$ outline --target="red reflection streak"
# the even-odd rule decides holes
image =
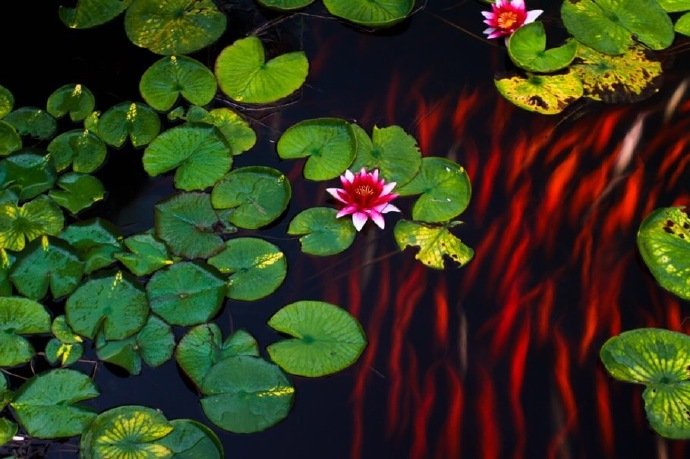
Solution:
[[[424,98],[418,95],[417,102],[417,113],[419,114],[416,121],[417,127],[417,136],[418,144],[423,155],[439,155],[432,151],[432,143],[437,134],[445,115],[445,109],[447,105],[444,101],[438,101],[429,107]]]
[[[445,278],[442,278],[438,285],[434,288],[434,303],[436,308],[435,321],[435,343],[437,347],[444,348],[448,346],[449,324],[449,311],[447,286]]]
[[[380,271],[381,275],[377,288],[377,300],[370,318],[367,333],[368,344],[359,362],[361,370],[357,372],[353,392],[353,438],[350,459],[360,459],[363,444],[364,428],[364,406],[367,380],[374,366],[377,349],[383,322],[387,311],[390,298],[390,263],[388,259],[383,259],[377,266]],[[351,276],[359,278],[357,270],[353,270]],[[362,294],[361,290],[358,295]]]
[[[501,434],[495,416],[496,411],[495,388],[492,380],[484,369],[478,369],[479,388],[475,404],[475,412],[477,413],[479,432],[479,437],[476,441],[479,445],[481,459],[496,459],[500,457]]]
[[[476,110],[480,100],[479,91],[472,91],[469,95],[464,89],[460,96],[457,100],[452,120],[452,128],[454,132],[454,136],[457,138],[462,138],[464,133],[469,115]]]
[[[403,346],[407,330],[415,308],[426,287],[425,280],[425,268],[419,265],[415,265],[410,274],[401,285],[395,299],[395,317],[393,323],[388,365],[391,383],[388,400],[388,418],[387,433],[391,435],[404,427],[404,423],[400,417],[400,407],[403,396],[403,387],[407,382],[403,376]]]
[[[513,459],[519,459],[524,457],[526,442],[526,424],[524,412],[521,400],[521,396],[524,380],[525,368],[530,340],[530,320],[526,319],[522,321],[522,326],[513,348],[513,352],[511,357],[510,378],[510,398],[511,408],[514,420],[515,428],[516,445],[513,451]]]
[[[435,459],[459,459],[461,454],[461,446],[460,441],[462,429],[462,416],[464,405],[464,393],[461,381],[456,369],[450,366],[445,366],[445,372],[447,377],[448,387],[448,393],[443,402],[447,407],[448,416],[445,421],[443,430],[438,443],[439,447],[436,451]]]
[[[564,424],[552,439],[548,446],[548,459],[557,458],[570,433],[577,423],[577,406],[574,393],[570,381],[570,359],[568,345],[565,339],[559,330],[554,330],[555,363],[554,368],[554,377],[561,399],[566,418]]]
[[[596,392],[597,412],[599,423],[601,439],[604,451],[607,457],[614,457],[615,446],[614,431],[609,391],[610,383],[609,377],[601,369],[597,369],[595,382],[596,386]]]
[[[537,318],[538,316],[537,329],[538,338],[540,344],[546,341],[550,333],[550,329],[551,325],[550,320],[554,306],[555,298],[555,279],[547,279],[540,285],[541,291],[536,295],[540,300],[537,306]]]
[[[409,456],[410,459],[426,459],[428,452],[427,427],[432,416],[434,403],[436,396],[436,387],[433,369],[429,369],[424,377],[423,390],[420,391],[416,381],[419,376],[419,371],[416,358],[413,358],[409,367],[409,379],[415,381],[414,386],[416,390],[414,394],[415,396],[413,423],[413,433],[412,444]],[[414,356],[414,351],[410,353]]]
[[[520,290],[521,282],[510,283],[511,287],[503,303],[503,308],[496,317],[486,324],[488,329],[492,330],[493,334],[491,349],[492,357],[494,360],[500,355],[509,350],[506,345],[513,326],[518,323],[518,316],[524,304],[522,300]],[[497,325],[493,324],[498,321]]]

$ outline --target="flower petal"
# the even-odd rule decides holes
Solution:
[[[384,213],[395,212],[401,212],[400,209],[395,206],[391,204],[387,204],[380,212],[386,214]]]
[[[393,189],[396,185],[396,182],[391,182],[389,183],[384,185],[383,190],[382,188],[381,194],[382,196],[390,194]]]
[[[375,211],[370,211],[369,215],[372,220],[379,228],[384,229],[385,227],[385,222],[383,217],[380,213]]]
[[[352,214],[352,220],[356,230],[359,231],[361,230],[368,219],[368,217],[365,213],[361,212],[356,212]]]
[[[527,12],[527,15],[523,25],[531,23],[543,13],[543,10],[532,10]]]
[[[342,177],[341,175],[341,180],[344,176],[345,179],[348,183],[352,183],[353,182],[355,177],[353,173],[348,169],[348,171],[347,169]]]
[[[339,188],[327,188],[326,191],[327,192],[333,197],[339,201],[346,204],[349,202],[339,195],[345,191]]]
[[[358,211],[356,207],[351,205],[345,207],[338,211],[337,215],[336,213],[336,218],[340,218],[344,216],[353,214],[357,212]]]
[[[490,20],[494,18],[495,16],[495,14],[491,11],[482,11],[481,13],[485,18]]]
[[[526,6],[524,0],[511,0],[511,6],[515,8],[519,9],[523,11],[526,10]]]

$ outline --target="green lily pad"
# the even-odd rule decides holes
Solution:
[[[258,3],[266,7],[277,10],[282,11],[288,11],[300,9],[309,5],[312,4],[315,0],[258,0]]]
[[[221,134],[214,127],[202,125],[186,125],[167,130],[155,139],[146,149],[143,156],[143,167],[150,176],[156,176],[175,169],[175,187],[186,191],[202,190],[212,185],[222,178],[225,173],[229,171],[232,164],[232,155]]]
[[[33,198],[53,187],[57,177],[56,171],[52,163],[48,157],[30,153],[19,153],[0,161],[0,187],[12,189],[21,201]]]
[[[122,251],[122,237],[116,227],[109,222],[99,218],[72,224],[61,233],[59,237],[72,245],[85,263],[85,273],[90,273],[110,265],[115,262],[114,254]]]
[[[686,13],[679,18],[675,23],[674,30],[680,34],[687,35],[685,36],[690,36],[690,13]],[[0,150],[1,152],[1,147]]]
[[[168,421],[160,411],[147,407],[130,405],[113,408],[98,415],[81,436],[80,447],[82,457],[90,459],[165,459],[172,458],[173,452],[167,447],[162,444],[161,440],[173,431],[174,426]]]
[[[448,256],[460,266],[465,265],[474,257],[474,251],[449,231],[447,226],[434,226],[407,220],[399,220],[394,229],[394,238],[402,251],[409,246],[419,247],[419,251],[414,257],[426,266],[436,269],[444,269],[445,265],[444,256]]]
[[[216,184],[211,195],[212,206],[216,209],[230,209],[225,215],[231,224],[242,228],[255,229],[265,226],[277,219],[287,208],[291,195],[291,189],[289,181],[280,171],[269,167],[259,166],[240,168],[232,171]]]
[[[139,103],[125,102],[109,108],[98,120],[96,127],[97,134],[106,144],[120,148],[129,137],[134,148],[149,144],[159,134],[161,127],[161,122],[156,112],[147,105]]]
[[[54,336],[60,341],[64,343],[73,344],[82,343],[83,341],[82,337],[75,333],[70,327],[67,323],[65,315],[61,315],[56,317],[53,321],[51,325],[51,331]]]
[[[405,19],[411,12],[414,5],[414,0],[324,0],[324,4],[329,12],[335,16],[363,26],[378,28],[391,26]]]
[[[62,22],[67,26],[74,29],[82,29],[91,28],[105,23],[110,21],[122,13],[128,7],[132,0],[78,0],[75,7],[70,7],[60,6],[59,11],[59,16]]]
[[[523,109],[543,114],[557,114],[561,112],[572,103],[579,99],[583,94],[583,87],[579,78],[573,72],[560,75],[530,75],[526,78],[521,76],[506,77],[495,79],[495,85],[502,96],[512,103]]]
[[[19,254],[9,276],[18,292],[29,298],[37,300],[42,299],[47,293],[49,288],[53,298],[60,298],[70,293],[78,286],[83,274],[84,264],[69,244],[55,238],[48,238],[41,240],[34,240]]]
[[[5,250],[0,248],[0,296],[12,296],[12,284],[10,283],[9,274],[13,265],[15,261],[15,256],[10,254]]]
[[[214,230],[219,223],[217,215],[211,205],[211,200],[209,194],[199,193],[181,193],[155,206],[155,232],[157,237],[164,241],[174,254],[188,258],[207,258],[222,250],[224,244],[222,239]]]
[[[192,104],[201,105],[206,105],[215,97],[217,85],[214,74],[202,63],[194,59],[183,56],[171,56],[163,58],[155,63],[145,71],[141,78],[139,88],[143,98],[150,106],[160,111],[166,111],[172,108],[180,95]]]
[[[123,252],[115,253],[114,257],[127,267],[131,272],[137,276],[144,276],[152,273],[165,266],[171,265],[174,261],[171,257],[165,244],[157,239],[150,233],[144,233],[131,236],[126,238],[124,242],[129,252]]]
[[[14,106],[14,97],[12,93],[8,89],[1,85],[0,86],[0,119],[5,117],[9,113],[11,112]]]
[[[52,365],[59,365],[62,367],[67,367],[77,362],[83,355],[84,349],[82,343],[64,343],[54,337],[47,344],[45,350],[45,359]]]
[[[435,223],[446,222],[459,215],[467,208],[471,195],[471,187],[470,180],[464,168],[453,162],[443,158],[433,157],[427,157],[422,160],[421,169],[414,179],[401,188],[393,190],[403,196],[422,194],[415,203],[412,212],[413,220]]]
[[[198,458],[209,459],[223,459],[224,455],[222,445],[216,434],[210,429],[203,424],[190,419],[178,419],[170,421],[174,428],[171,433],[161,439],[160,443],[173,452],[171,459],[194,459]]]
[[[347,249],[353,242],[357,232],[350,218],[336,218],[337,211],[331,208],[315,207],[303,211],[294,217],[288,228],[288,234],[299,236],[302,251],[309,254],[323,256],[337,254]]]
[[[10,124],[4,121],[0,121],[0,156],[6,156],[22,148],[22,140],[14,127]]]
[[[266,61],[263,46],[260,39],[254,36],[249,37],[238,40],[221,51],[216,61],[215,72],[221,92],[238,102],[253,104],[259,104],[275,102],[292,94],[302,86],[306,80],[309,64],[304,52],[295,52],[287,53]]]
[[[258,238],[245,237],[233,239],[226,242],[224,250],[207,261],[222,273],[229,275],[227,296],[233,299],[251,301],[265,297],[274,292],[284,281],[287,271],[287,262],[284,254],[277,246]]]
[[[4,117],[4,121],[12,125],[21,136],[30,136],[39,140],[46,140],[52,138],[57,129],[57,122],[49,113],[41,109],[33,107],[23,107],[9,113]]]
[[[0,297],[0,367],[6,367],[13,366],[28,362],[34,355],[35,351],[29,341],[20,335],[25,335],[46,333],[50,331],[50,318],[48,313],[42,305],[30,299],[19,297]]]
[[[59,205],[68,210],[71,214],[75,215],[81,211],[90,207],[95,203],[104,199],[105,195],[105,189],[102,183],[96,177],[86,174],[72,173],[68,173],[61,176],[57,184],[61,190],[54,190],[49,192],[49,196]]]
[[[561,16],[566,29],[580,42],[603,53],[613,55],[622,54],[633,45],[633,38],[656,50],[664,49],[672,44],[674,37],[672,21],[656,0],[565,0],[562,5]]]
[[[622,381],[645,384],[647,387],[643,394],[648,419],[653,429],[664,437],[678,439],[690,439],[690,418],[687,413],[690,408],[690,374],[688,370],[690,363],[690,336],[680,333],[662,329],[648,328],[627,331],[609,339],[601,348],[600,357],[607,370],[613,377]]]
[[[19,251],[23,249],[26,242],[43,235],[55,235],[61,231],[64,224],[64,217],[59,207],[47,196],[40,196],[20,207],[12,202],[7,202],[0,204],[0,248]]]
[[[651,213],[641,224],[637,236],[637,245],[643,260],[658,283],[667,290],[684,299],[690,299],[690,216],[681,208],[660,208]]]
[[[61,134],[51,141],[47,148],[58,172],[65,170],[71,165],[74,172],[89,173],[96,171],[104,162],[107,156],[107,148],[103,141],[93,133],[87,130],[73,130]]]
[[[332,304],[318,301],[301,301],[285,306],[269,319],[268,325],[277,331],[293,337],[270,345],[267,350],[272,360],[289,373],[302,376],[317,377],[335,373],[353,364],[359,357],[366,346],[366,337],[359,322],[345,310]]]
[[[9,390],[7,378],[4,374],[0,374],[0,409],[4,409],[11,400],[12,400],[13,394],[11,390]]]
[[[213,323],[199,325],[193,328],[180,340],[175,352],[176,360],[182,369],[196,386],[200,387],[204,378],[211,368],[222,359],[243,355],[259,357],[258,343],[250,334],[243,330],[237,330],[222,343],[221,329]]]
[[[7,443],[12,440],[13,436],[17,434],[18,427],[16,424],[5,418],[0,418],[0,448]]]
[[[16,394],[11,406],[19,423],[24,427],[30,436],[38,438],[58,438],[79,435],[91,422],[97,416],[92,410],[79,404],[79,402],[97,397],[99,393],[94,383],[86,374],[70,369],[55,369],[35,376],[22,385]]]
[[[645,99],[658,91],[661,85],[663,69],[661,63],[653,58],[647,50],[641,46],[634,46],[620,56],[610,56],[580,44],[577,55],[580,62],[571,66],[572,72],[579,77],[583,85],[585,97],[609,103],[629,103]]]
[[[142,360],[148,365],[152,367],[160,366],[172,357],[175,343],[171,327],[157,316],[150,315],[144,327],[135,335],[123,340],[108,341],[98,347],[97,352],[98,358],[104,361],[112,363],[126,369],[132,376],[141,373]]]
[[[181,55],[188,54],[201,49],[213,43],[224,33],[226,26],[226,15],[218,9],[212,0],[197,0],[193,2],[186,0],[134,0],[128,9],[125,18],[125,29],[128,37],[135,45],[148,49],[156,54],[169,55]]]
[[[212,123],[221,133],[225,138],[227,143],[230,147],[233,156],[238,155],[252,148],[256,142],[256,134],[248,122],[235,112],[227,108],[218,108],[210,111],[208,121]]]
[[[355,158],[357,143],[351,125],[345,120],[333,118],[319,118],[300,122],[287,129],[280,138],[277,145],[277,152],[282,159],[308,158],[304,167],[304,177],[310,180],[327,180],[337,177],[347,169]]]
[[[201,399],[202,408],[210,421],[225,430],[237,433],[245,433],[258,432],[274,425],[286,417],[291,407],[295,389],[277,366],[257,357],[243,356],[224,358],[213,366],[203,380],[201,390],[205,397]]]
[[[155,273],[148,283],[146,288],[151,310],[172,325],[188,326],[203,323],[215,316],[222,306],[226,291],[226,287],[224,279],[204,265],[188,262],[180,262]]]
[[[94,339],[99,332],[105,340],[117,340],[124,339],[137,333],[145,324],[149,314],[149,310],[145,293],[134,283],[123,277],[122,273],[118,273],[109,277],[94,278],[84,283],[66,300],[65,313],[68,324],[76,333],[89,338]]]
[[[677,12],[686,11],[690,10],[690,0],[658,0],[658,2],[666,12]]]
[[[543,24],[538,21],[522,26],[510,36],[508,42],[508,51],[512,61],[518,66],[530,72],[547,73],[558,71],[568,66],[574,60],[578,45],[576,40],[568,40],[564,45],[546,50],[547,43],[545,30]]]
[[[357,155],[351,167],[352,171],[357,171],[364,167],[368,170],[379,169],[380,176],[388,182],[396,182],[398,187],[402,186],[411,180],[418,172],[421,165],[421,155],[415,139],[398,126],[391,126],[383,128],[374,127],[371,141],[363,129],[356,125],[351,125],[357,139]]]
[[[68,114],[73,122],[75,122],[83,120],[92,113],[95,107],[95,99],[91,91],[86,87],[80,84],[71,84],[60,87],[49,96],[46,107],[49,114],[58,119]],[[82,4],[85,0],[80,0]],[[122,3],[116,0],[118,3]]]

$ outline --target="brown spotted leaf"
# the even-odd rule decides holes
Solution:
[[[516,75],[494,79],[495,84],[498,90],[507,100],[521,108],[543,114],[557,114],[561,112],[569,105],[578,99],[583,95],[583,87],[578,77],[571,72],[561,75],[538,75],[530,74],[526,77]]]

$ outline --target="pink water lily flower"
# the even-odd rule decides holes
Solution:
[[[379,227],[383,230],[385,223],[382,214],[390,212],[397,212],[401,210],[389,203],[399,195],[391,192],[396,185],[395,181],[386,183],[384,179],[379,178],[379,170],[369,172],[363,167],[358,173],[354,174],[349,170],[339,177],[344,188],[329,188],[325,190],[343,205],[335,217],[339,218],[352,214],[352,221],[357,231],[361,230],[369,218]]]
[[[524,25],[533,22],[537,17],[543,13],[543,10],[535,10],[527,11],[524,0],[496,0],[492,5],[492,11],[483,11],[482,14],[485,18],[484,23],[490,26],[482,32],[487,34],[489,39],[497,38],[503,36],[508,36]]]

